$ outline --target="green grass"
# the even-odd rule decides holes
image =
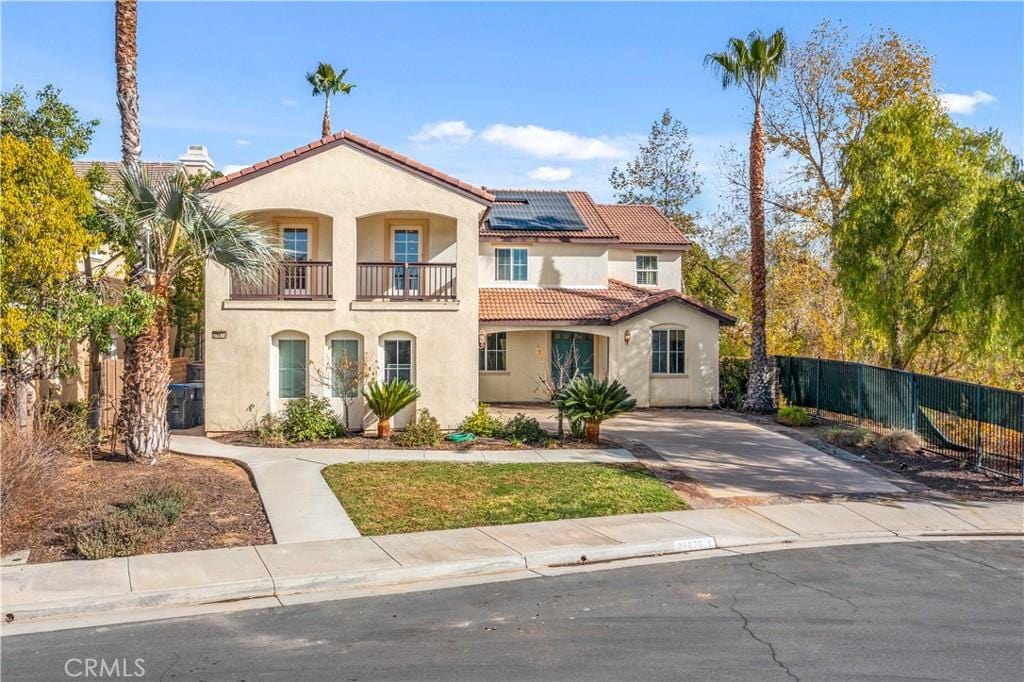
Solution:
[[[325,479],[361,533],[365,535],[397,533],[623,514],[687,509],[686,503],[640,465],[566,464],[510,464],[398,462],[338,464],[323,469]]]

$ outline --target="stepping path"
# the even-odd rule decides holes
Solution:
[[[357,462],[432,461],[510,463],[627,463],[637,461],[626,449],[488,450],[432,450],[244,447],[225,444],[205,437],[175,434],[171,436],[171,450],[179,454],[230,459],[241,463],[251,472],[278,544],[356,538],[361,535],[321,475],[322,468],[331,464]]]

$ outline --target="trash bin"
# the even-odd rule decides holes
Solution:
[[[168,425],[170,429],[183,429],[190,428],[189,417],[189,410],[190,398],[194,391],[191,387],[185,384],[173,384],[169,386],[167,413]]]
[[[186,384],[190,389],[190,393],[187,411],[187,420],[190,426],[196,426],[204,424],[204,384],[201,382],[194,382]]]

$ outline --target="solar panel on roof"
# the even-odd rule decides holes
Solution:
[[[582,231],[587,227],[566,194],[561,192],[510,192],[492,191],[496,198],[489,217],[490,228],[496,230],[574,231]]]

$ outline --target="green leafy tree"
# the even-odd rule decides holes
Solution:
[[[20,85],[3,94],[0,106],[0,130],[28,143],[39,136],[51,140],[57,152],[69,158],[75,158],[87,152],[94,132],[100,121],[96,119],[83,121],[75,108],[60,99],[61,90],[49,83],[36,93],[37,107],[33,110],[29,108],[24,87]]]
[[[313,97],[323,95],[325,99],[325,106],[322,127],[322,137],[327,137],[331,135],[330,107],[330,100],[333,95],[340,94],[349,95],[355,85],[347,82],[344,79],[347,73],[347,67],[337,72],[331,64],[320,62],[317,69],[312,72],[307,72],[306,77],[307,82],[312,86]]]
[[[763,125],[762,101],[767,86],[777,78],[785,62],[787,42],[783,29],[779,30],[767,37],[756,31],[749,34],[747,40],[731,37],[726,51],[706,55],[704,64],[710,66],[720,75],[723,88],[743,87],[750,95],[754,109],[749,148],[749,194],[751,295],[751,362],[748,387],[744,408],[750,411],[767,413],[775,410],[765,331],[766,316],[765,216],[764,205],[765,133]]]
[[[1011,159],[996,134],[957,127],[932,98],[892,107],[869,122],[862,139],[848,148],[844,173],[850,186],[850,196],[833,239],[838,279],[847,299],[880,344],[890,367],[907,368],[929,344],[965,333],[964,321],[990,312],[998,293],[1007,291],[1003,265],[990,270],[987,261],[1001,257],[987,250],[1020,235],[1019,225],[1003,224],[1002,220],[1020,212],[997,191],[1010,172]],[[1018,259],[1014,286],[1019,289],[1020,263]],[[1019,245],[1011,251],[1019,257]],[[973,272],[975,286],[969,286]]]

